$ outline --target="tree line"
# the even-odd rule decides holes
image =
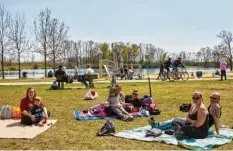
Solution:
[[[4,79],[4,68],[6,61],[12,61],[18,63],[19,78],[21,78],[21,68],[22,58],[26,58],[26,61],[33,62],[36,55],[42,56],[43,58],[45,73],[45,78],[47,75],[47,65],[52,64],[54,71],[58,65],[67,61],[79,65],[90,64],[96,67],[98,66],[101,59],[107,59],[115,61],[119,67],[123,64],[140,64],[144,67],[157,67],[168,57],[174,58],[181,57],[186,65],[193,66],[204,66],[202,67],[218,66],[220,58],[225,58],[229,63],[232,72],[232,49],[231,45],[233,41],[232,32],[223,30],[215,36],[221,40],[219,43],[212,47],[207,46],[202,48],[197,52],[189,52],[185,51],[169,53],[164,48],[157,47],[150,43],[146,43],[114,42],[110,43],[104,42],[100,43],[92,40],[87,41],[77,40],[71,40],[71,36],[69,32],[69,27],[62,21],[57,18],[52,16],[51,10],[47,8],[41,11],[35,18],[33,23],[33,28],[26,27],[27,25],[24,13],[20,12],[13,14],[2,5],[0,5],[0,49],[2,78]],[[29,58],[29,54],[31,54],[31,61]],[[32,31],[28,30],[32,28]]]

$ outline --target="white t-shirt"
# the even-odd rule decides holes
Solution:
[[[87,68],[85,72],[85,74],[94,74],[94,70],[90,68]]]

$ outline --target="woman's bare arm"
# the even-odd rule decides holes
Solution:
[[[207,113],[206,112],[206,108],[202,107],[201,106],[198,110],[197,120],[192,122],[191,125],[197,127],[199,127],[203,125],[206,119]]]

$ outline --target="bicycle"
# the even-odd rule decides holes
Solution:
[[[189,79],[189,75],[186,69],[187,68],[182,69],[180,68],[178,72],[177,72],[173,70],[173,71],[169,73],[168,77],[170,81],[179,80],[177,79],[182,79],[183,81],[187,81]]]
[[[166,81],[168,79],[168,75],[167,71],[164,71],[160,73],[159,77],[162,81]]]

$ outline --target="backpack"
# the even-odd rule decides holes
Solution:
[[[179,108],[180,111],[184,112],[188,112],[189,111],[191,107],[191,103],[187,104],[182,104]]]
[[[96,135],[98,136],[102,136],[109,135],[113,133],[115,133],[115,127],[112,121],[108,120],[107,120],[101,129],[97,131]]]
[[[144,96],[141,100],[141,101],[142,107],[143,105],[148,106],[153,103],[152,97]]]
[[[86,94],[85,93],[84,100],[93,100],[99,98],[99,96],[97,92],[93,90],[89,90]]]
[[[10,115],[12,114],[11,111],[11,107],[9,105],[5,105],[5,106],[0,107],[0,119],[9,119],[13,116]]]

